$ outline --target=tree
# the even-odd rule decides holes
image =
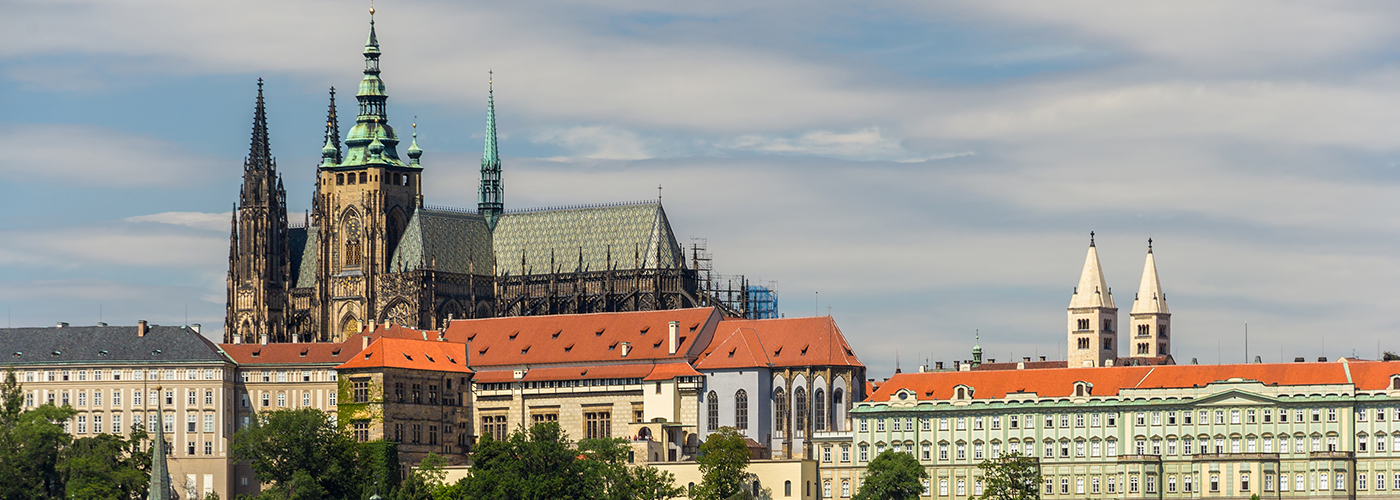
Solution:
[[[47,498],[60,498],[64,496],[64,481],[59,468],[63,452],[73,441],[62,425],[77,413],[69,406],[59,407],[48,404],[26,411],[23,407],[23,391],[11,368],[0,386],[0,500]]]
[[[434,492],[441,487],[445,473],[441,466],[445,461],[439,456],[430,452],[419,465],[419,467],[411,472],[407,480],[401,483],[395,496],[395,500],[434,500],[435,496]]]
[[[585,494],[587,484],[576,461],[578,453],[570,447],[567,437],[556,422],[536,424],[528,430],[519,429],[502,442],[492,439],[489,434],[483,436],[476,448],[471,474],[459,483],[460,498],[475,500],[516,499],[529,500],[587,498]]]
[[[63,452],[58,468],[63,477],[66,499],[114,499],[137,500],[145,497],[148,489],[151,454],[141,443],[148,437],[144,431],[138,430],[128,438],[111,434],[105,434],[77,439]]]
[[[1035,458],[1015,452],[1003,454],[999,457],[985,460],[977,466],[983,472],[984,492],[980,498],[984,500],[1036,500],[1040,498],[1039,487],[1041,479],[1038,463]]]
[[[912,454],[888,450],[875,457],[867,467],[867,474],[854,500],[900,500],[917,499],[923,491],[922,481],[929,478],[928,472],[919,464]]]
[[[745,471],[749,463],[750,453],[743,436],[731,427],[723,427],[710,435],[700,447],[697,460],[702,478],[701,484],[696,487],[693,498],[697,500],[726,500],[737,497],[742,498],[748,494],[744,484],[748,476]]]
[[[326,413],[316,409],[305,408],[294,410],[280,410],[259,416],[250,426],[235,433],[231,449],[234,458],[249,464],[260,482],[276,484],[276,493],[265,493],[280,498],[314,498],[327,497],[340,499],[361,497],[361,491],[375,489],[375,478],[369,474],[375,467],[366,467],[370,461],[367,450],[335,425]],[[393,489],[382,484],[380,491],[388,492]],[[397,472],[391,478],[397,479]]]
[[[579,443],[580,460],[579,464],[586,486],[585,494],[589,498],[603,500],[665,500],[683,495],[685,491],[676,485],[672,474],[649,466],[628,467],[626,457],[629,450],[628,440],[619,438],[587,439]]]

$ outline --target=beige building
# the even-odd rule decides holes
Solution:
[[[234,498],[228,444],[234,430],[232,406],[237,367],[213,344],[199,334],[199,326],[179,327],[148,325],[144,321],[136,326],[71,326],[64,324],[47,328],[12,328],[0,330],[0,345],[24,390],[24,405],[28,408],[50,403],[74,408],[78,413],[65,426],[77,439],[102,434],[128,434],[135,425],[162,425],[170,446],[168,459],[171,482],[181,499],[200,498],[211,492],[223,498]]]
[[[798,500],[817,500],[821,493],[818,478],[818,464],[815,460],[795,459],[774,459],[772,460],[752,460],[746,470],[749,475],[746,484],[754,498],[761,500],[787,499]],[[694,462],[650,464],[658,469],[672,473],[675,477],[676,484],[686,490],[687,500],[693,490],[701,484],[703,477],[699,470],[698,464]]]

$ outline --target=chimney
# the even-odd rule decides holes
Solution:
[[[938,370],[943,370],[944,368],[944,362],[940,361],[936,362],[935,363],[935,369]]]
[[[1295,357],[1294,362],[1299,363],[1305,362],[1305,358],[1303,357]]]
[[[294,344],[299,343],[299,335],[295,334],[291,334],[291,342]]]
[[[622,349],[621,350],[621,357],[626,358],[630,352],[632,345],[630,342],[622,342],[621,345]]]
[[[236,335],[232,337],[232,343],[235,345],[240,345],[241,343],[242,338],[240,335]]]
[[[372,333],[376,330],[377,326],[376,321],[372,319],[368,322],[368,331]]]
[[[370,342],[370,337],[366,335],[362,337],[362,350],[367,349],[368,346]]]
[[[190,324],[190,328],[197,334],[202,333],[201,331],[202,325],[198,323]],[[105,327],[105,324],[100,325]]]
[[[928,370],[926,370],[926,365],[919,365],[918,368],[918,373],[924,373]]]
[[[265,333],[260,336],[260,344],[265,345],[269,344],[269,336]]]
[[[109,325],[108,324],[104,322],[99,322],[98,321],[97,326],[101,327],[105,327]]]
[[[955,371],[960,371],[960,365],[961,365],[960,361],[954,359],[952,369]]]
[[[446,341],[444,331],[438,331],[437,340],[440,341]]]
[[[679,323],[678,321],[669,321],[669,355],[674,355],[677,353],[679,341],[678,337]]]
[[[1039,356],[1039,360],[1042,362],[1046,361],[1046,356]]]
[[[143,337],[147,334],[149,329],[148,322],[145,320],[139,320],[138,322],[137,331],[138,337]]]
[[[1107,367],[1111,367],[1115,365],[1115,360],[1113,359],[1106,359],[1103,366]]]
[[[1327,362],[1327,358],[1324,356],[1319,356],[1318,358],[1318,362]]]
[[[1024,361],[1022,362],[1018,362],[1017,364],[1017,368],[1015,369],[1021,370],[1025,369],[1025,362]],[[1027,360],[1029,359],[1028,357]]]
[[[65,322],[58,322],[56,326],[58,328],[64,328],[69,326],[69,323]]]
[[[1032,358],[1030,357],[1023,357],[1023,362],[1031,362]]]

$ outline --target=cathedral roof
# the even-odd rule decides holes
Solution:
[[[205,363],[230,361],[215,344],[190,328],[179,326],[163,326],[151,325],[144,336],[138,335],[138,326],[72,326],[37,328],[0,328],[0,350],[6,363],[16,365],[79,363],[148,364],[153,362],[166,363]]]
[[[481,215],[464,211],[424,208],[417,210],[411,219],[390,262],[390,269],[395,272],[431,266],[440,271],[464,273],[511,275],[582,271],[603,271],[611,264],[612,269],[675,268],[684,266],[684,256],[660,204],[656,202],[523,211],[503,214],[495,230],[491,231]]]
[[[606,270],[610,264],[613,269],[661,268],[684,267],[684,257],[659,201],[608,206],[524,211],[503,214],[493,234],[499,274],[539,274],[551,272],[551,263],[558,272]]]
[[[288,244],[291,255],[290,266],[294,273],[295,288],[310,288],[315,286],[316,277],[318,228],[314,227],[288,229]]]
[[[438,271],[468,274],[490,275],[494,267],[494,253],[492,249],[492,236],[481,216],[476,214],[426,209],[418,209],[412,216],[390,262],[391,273],[431,266]]]

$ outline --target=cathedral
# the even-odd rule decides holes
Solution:
[[[341,142],[333,88],[312,207],[299,223],[289,223],[283,182],[270,148],[261,79],[255,107],[250,153],[245,161],[241,192],[233,213],[227,281],[226,342],[337,342],[369,325],[388,323],[423,329],[440,329],[448,319],[668,309],[714,305],[730,316],[746,316],[746,301],[717,300],[698,252],[692,251],[690,267],[658,200],[529,210],[506,210],[497,143],[493,90],[488,92],[478,203],[475,209],[425,206],[422,192],[425,170],[415,134],[402,157],[398,151],[401,141],[388,119],[386,87],[379,70],[380,50],[371,9],[370,29],[364,50],[365,66],[358,90],[356,123]]]

